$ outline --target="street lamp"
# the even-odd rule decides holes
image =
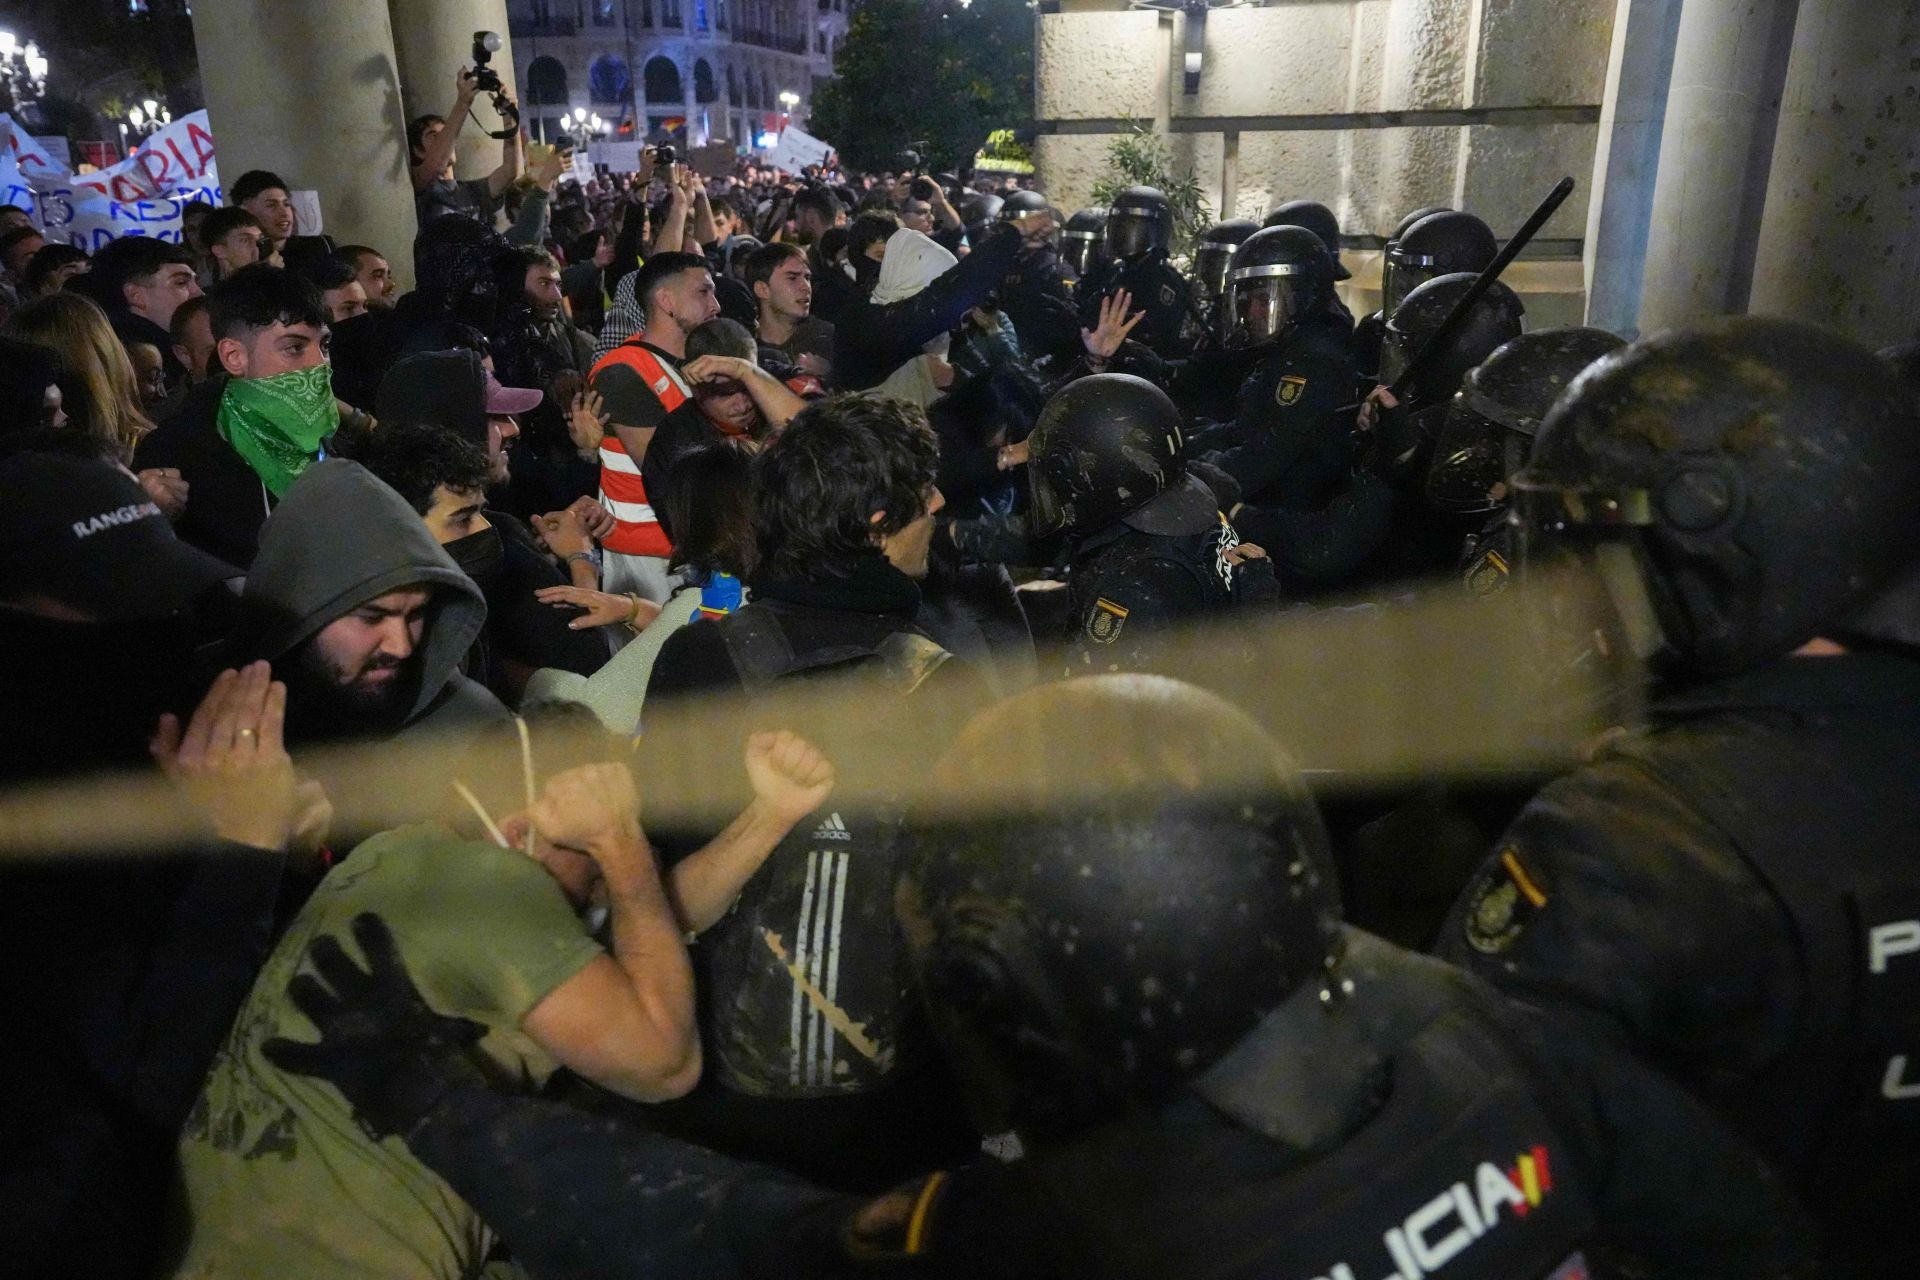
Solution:
[[[50,63],[38,45],[30,40],[23,43],[12,30],[0,30],[0,109],[22,109],[37,101],[44,94]]]
[[[782,132],[788,127],[794,108],[798,105],[800,98],[796,93],[790,90],[783,90],[777,96],[778,100],[782,107]]]

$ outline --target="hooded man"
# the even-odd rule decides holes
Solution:
[[[507,716],[494,695],[462,675],[459,665],[483,627],[487,611],[481,589],[442,549],[421,519],[398,494],[357,464],[336,458],[310,468],[268,520],[242,598],[251,618],[248,640],[254,656],[266,658],[288,687],[288,736],[298,742],[343,738],[415,739],[428,735],[468,738]]]

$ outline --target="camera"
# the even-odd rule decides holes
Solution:
[[[676,161],[676,153],[674,147],[670,144],[660,144],[650,148],[650,153],[657,167],[665,166],[670,168]]]
[[[934,202],[938,188],[933,179],[923,175],[913,179],[910,188],[910,194],[912,198],[930,203]]]
[[[492,54],[502,48],[503,42],[497,33],[490,31],[476,31],[473,36],[472,50],[473,72],[476,88],[491,95],[494,107],[502,119],[503,129],[488,132],[488,136],[500,140],[512,139],[517,133],[520,121],[518,108],[507,95],[498,71],[489,65]]]

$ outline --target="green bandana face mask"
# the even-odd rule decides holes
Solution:
[[[259,379],[234,378],[227,383],[215,420],[220,434],[261,478],[272,495],[277,499],[318,455],[321,442],[338,430],[339,416],[331,385],[330,364]]]

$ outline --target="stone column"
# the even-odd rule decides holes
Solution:
[[[296,187],[319,191],[325,232],[337,241],[363,243],[379,249],[409,284],[415,219],[387,0],[334,0],[324,5],[288,5],[282,0],[200,0],[194,5],[193,22],[207,106],[222,173],[228,183],[250,168],[274,170]]]
[[[1756,252],[1751,311],[1798,317],[1828,326],[1876,348],[1917,336],[1914,298],[1920,295],[1920,95],[1913,69],[1920,64],[1920,12],[1911,5],[1888,5],[1877,0],[1802,0],[1773,154],[1770,184]]]
[[[488,30],[499,33],[503,45],[490,62],[515,100],[520,99],[508,29],[505,0],[389,0],[393,38],[406,117],[444,113],[453,101],[457,70],[472,63],[472,42],[475,31]],[[500,164],[502,143],[486,137],[481,127],[468,120],[461,131],[455,171],[460,179],[485,176]],[[486,94],[475,103],[474,114],[485,128],[499,128],[499,121]]]
[[[1715,315],[1746,312],[1754,280],[1754,254],[1766,201],[1775,137],[1799,0],[1685,0],[1676,35],[1666,116],[1650,213],[1639,327],[1645,333]]]
[[[1650,228],[1682,0],[1618,0],[1601,120],[1591,180],[1593,189],[1582,257],[1588,296],[1585,323],[1631,338],[1638,335]]]

